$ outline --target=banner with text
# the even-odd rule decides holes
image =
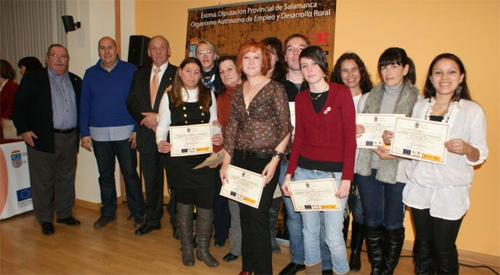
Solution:
[[[213,6],[189,10],[187,32],[186,56],[194,56],[194,49],[199,40],[207,40],[214,44],[221,55],[228,54],[236,54],[240,45],[252,38],[259,41],[267,37],[278,37],[283,43],[287,36],[293,33],[299,33],[308,37],[313,45],[318,45],[327,53],[330,69],[333,65],[334,34],[335,28],[336,0],[313,1],[299,0],[288,0],[286,1],[256,2],[241,4]]]

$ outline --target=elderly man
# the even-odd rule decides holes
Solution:
[[[130,212],[134,219],[135,228],[142,227],[145,206],[140,181],[136,170],[137,166],[135,122],[127,110],[125,101],[128,95],[136,68],[133,64],[122,61],[118,58],[116,43],[111,37],[102,37],[98,43],[98,54],[100,58],[97,64],[87,69],[84,76],[82,89],[80,122],[81,132],[81,146],[91,152],[93,146],[99,172],[99,182],[102,204],[100,217],[94,224],[94,228],[100,228],[105,226],[116,219],[117,199],[114,174],[115,170],[115,157],[118,160],[125,184],[127,201]]]
[[[81,224],[72,215],[72,208],[75,196],[75,181],[76,165],[79,136],[78,123],[79,102],[82,80],[77,76],[68,72],[69,56],[66,48],[58,44],[52,44],[48,49],[46,58],[47,68],[26,73],[14,99],[13,119],[18,132],[28,146],[31,189],[35,215],[42,228],[42,233],[46,235],[54,234],[55,230],[53,223],[53,211],[56,210],[57,222],[73,226]]]
[[[172,84],[177,68],[168,62],[171,53],[168,41],[162,36],[155,36],[150,41],[148,47],[148,54],[151,58],[153,62],[153,66],[146,66],[141,68],[135,73],[129,95],[126,101],[129,112],[139,125],[137,129],[137,149],[139,150],[141,166],[143,171],[146,193],[146,220],[144,225],[135,232],[136,236],[141,236],[153,231],[161,228],[161,220],[163,213],[163,197],[164,187],[163,160],[156,143],[155,132],[158,122],[158,117],[159,105],[164,92]],[[171,222],[174,227],[174,235],[175,233],[175,212],[170,207]],[[174,206],[172,195],[169,206]]]

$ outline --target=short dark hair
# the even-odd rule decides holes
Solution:
[[[0,77],[1,77],[5,79],[9,79],[11,80],[15,78],[16,76],[16,72],[12,66],[9,62],[3,59],[1,59],[0,62]]]
[[[302,50],[299,56],[299,62],[300,64],[300,59],[304,58],[308,58],[312,60],[318,64],[318,65],[326,76],[328,73],[328,64],[327,60],[326,55],[322,48],[318,46],[308,46],[308,47]]]
[[[267,46],[265,47],[269,46],[276,51],[277,59],[277,61],[274,68],[273,74],[271,78],[276,81],[281,81],[281,79],[285,78],[287,72],[286,69],[286,64],[284,60],[284,56],[282,42],[278,38],[274,37],[267,37],[262,40],[262,42]]]
[[[40,61],[36,57],[30,56],[29,57],[25,57],[20,59],[17,64],[20,69],[22,67],[20,66],[25,66],[26,70],[26,72],[43,68],[43,67]]]
[[[284,42],[284,51],[286,51],[286,48],[289,41],[294,38],[299,38],[303,39],[306,43],[307,47],[308,46],[311,44],[309,38],[308,39],[305,35],[297,33],[293,33],[286,38]]]
[[[412,60],[408,57],[406,52],[404,49],[397,47],[392,47],[385,50],[380,57],[378,61],[378,72],[380,79],[382,79],[381,72],[381,67],[389,65],[395,64],[399,65],[403,67],[407,65],[409,66],[408,72],[405,76],[405,79],[410,81],[414,85],[416,81],[416,73],[415,66]]]
[[[462,99],[472,100],[467,84],[466,79],[467,74],[463,63],[459,57],[451,53],[442,53],[434,58],[429,67],[424,88],[424,94],[425,98],[430,98],[436,96],[436,91],[434,86],[431,81],[432,72],[435,65],[439,60],[444,59],[448,59],[452,60],[457,63],[458,67],[459,67],[460,73],[464,75],[464,78],[455,91],[454,95],[453,100],[458,101]]]
[[[363,94],[367,93],[373,88],[373,84],[371,80],[370,75],[364,63],[360,57],[356,53],[348,52],[341,55],[338,59],[334,67],[334,68],[329,81],[342,84],[346,84],[342,81],[341,74],[341,69],[342,63],[346,60],[353,60],[357,65],[359,70],[360,76],[360,82],[359,84]]]

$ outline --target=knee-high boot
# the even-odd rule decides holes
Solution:
[[[364,225],[353,221],[352,223],[351,240],[350,247],[351,245],[351,252],[349,265],[351,271],[359,271],[361,268],[361,261],[360,257],[364,238]]]
[[[347,244],[348,230],[349,229],[350,217],[348,214],[344,219],[343,224],[343,230],[342,230],[345,243]]]
[[[365,236],[369,259],[372,269],[370,275],[378,275],[382,274],[382,270],[384,257],[383,253],[384,239],[384,227],[381,225],[374,227],[370,227],[365,225]]]
[[[385,229],[385,234],[384,257],[383,274],[393,274],[399,260],[404,240],[404,233],[406,229],[402,228],[391,230]]]
[[[433,241],[422,241],[416,238],[413,251],[415,264],[415,273],[418,275],[427,275],[434,274],[433,246]]]
[[[195,263],[194,259],[193,244],[193,218],[192,220],[193,212],[193,205],[189,205],[177,203],[177,211],[176,215],[178,230],[179,228],[181,246],[182,256],[182,261],[185,266],[193,266]]]
[[[197,236],[197,256],[198,260],[202,260],[207,266],[211,267],[215,267],[219,264],[217,260],[210,254],[209,250],[209,246],[212,233],[213,215],[213,209],[204,209],[198,207],[197,210],[196,228]]]
[[[458,254],[456,248],[456,246],[454,250],[443,252],[435,252],[436,260],[436,264],[437,274],[458,274],[459,272]]]

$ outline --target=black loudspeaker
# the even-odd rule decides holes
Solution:
[[[150,39],[149,37],[140,35],[131,35],[129,41],[128,62],[134,64],[139,68],[143,66],[150,65],[152,64],[151,58],[148,55],[147,50]]]
[[[66,33],[73,31],[80,28],[81,27],[81,23],[79,22],[75,23],[73,17],[73,16],[68,15],[64,15],[62,16],[63,24],[64,28]]]

